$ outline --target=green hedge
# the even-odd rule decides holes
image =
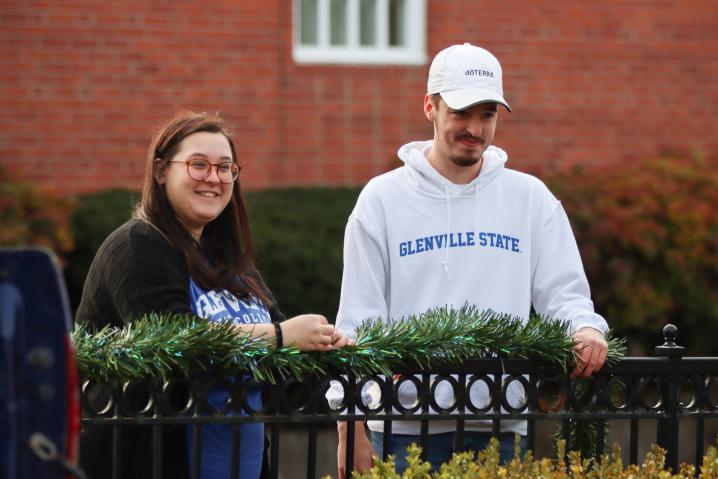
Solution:
[[[358,196],[360,189],[287,189],[252,192],[247,197],[249,211],[258,250],[258,267],[277,298],[284,313],[289,316],[309,312],[325,314],[332,322],[337,310],[342,271],[342,252],[344,228]]]

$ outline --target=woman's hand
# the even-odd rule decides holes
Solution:
[[[279,326],[282,328],[283,342],[285,346],[293,346],[303,351],[327,351],[333,349],[338,349],[354,342],[345,336],[339,330],[335,330],[334,325],[330,324],[324,316],[315,314],[305,314],[294,317],[282,322]]]

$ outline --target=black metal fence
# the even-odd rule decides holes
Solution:
[[[469,420],[489,420],[493,434],[498,434],[503,420],[516,419],[527,420],[527,448],[533,450],[536,445],[536,425],[538,421],[559,421],[568,450],[576,446],[571,431],[576,421],[595,420],[596,440],[592,453],[598,458],[604,451],[604,423],[625,421],[628,425],[628,444],[623,444],[631,464],[638,461],[639,433],[647,422],[657,423],[655,441],[667,450],[667,467],[678,468],[679,426],[686,420],[695,420],[695,465],[702,461],[706,420],[718,417],[718,358],[684,357],[684,349],[674,344],[676,329],[670,325],[664,329],[665,344],[656,348],[656,357],[628,358],[613,366],[605,368],[589,379],[571,381],[559,367],[526,360],[481,359],[422,371],[409,368],[392,377],[355,378],[350,371],[332,378],[309,377],[302,381],[289,380],[275,386],[266,386],[262,410],[252,411],[247,402],[247,390],[256,385],[246,378],[198,378],[190,382],[175,381],[137,384],[102,384],[86,382],[83,386],[83,428],[111,428],[113,435],[112,469],[114,478],[122,475],[124,465],[120,453],[123,427],[142,425],[151,428],[153,477],[162,478],[163,426],[185,424],[195,438],[193,454],[193,477],[198,477],[201,458],[200,429],[207,423],[225,423],[233,428],[231,476],[236,478],[239,469],[240,425],[250,422],[264,422],[271,445],[268,450],[269,477],[279,478],[280,425],[299,424],[306,430],[308,440],[306,477],[317,477],[317,433],[322,424],[334,424],[339,420],[349,420],[347,465],[353,464],[353,420],[370,419],[384,421],[385,455],[390,453],[388,438],[396,421],[418,421],[425,450],[430,422],[449,419],[455,423],[459,445]],[[224,407],[216,409],[207,402],[208,390],[225,386],[229,398]],[[340,405],[330,408],[324,395],[332,379],[341,385]],[[437,402],[434,391],[443,382],[454,390],[454,400],[450,405]],[[511,402],[506,393],[512,383],[518,384],[524,393],[522,402]],[[407,403],[398,399],[397,390],[408,385],[415,393],[415,400]],[[485,393],[486,400],[478,404],[472,399],[478,388]],[[369,385],[381,393],[368,400],[365,393]],[[281,473],[287,477],[301,477],[302,473],[295,470]]]

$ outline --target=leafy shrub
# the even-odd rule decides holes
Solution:
[[[718,217],[715,210],[718,203],[718,157],[709,158],[687,155],[673,155],[622,165],[618,168],[597,171],[579,168],[545,178],[550,187],[563,202],[570,218],[580,247],[596,307],[620,333],[659,332],[658,325],[672,322],[678,325],[682,341],[695,344],[691,354],[716,352],[711,339],[718,331]],[[655,343],[655,336],[651,336],[649,344]]]
[[[695,477],[696,467],[682,463],[676,475],[665,469],[665,451],[654,444],[650,449],[641,465],[623,465],[620,447],[615,444],[611,453],[603,455],[600,461],[582,458],[579,452],[570,452],[565,463],[565,443],[561,440],[558,445],[558,460],[552,460],[548,458],[535,459],[529,450],[522,459],[517,455],[505,465],[501,464],[499,456],[499,442],[493,437],[489,446],[476,454],[472,451],[456,454],[436,472],[429,472],[431,465],[420,458],[421,448],[413,444],[408,448],[407,469],[401,474],[397,474],[391,454],[386,461],[378,461],[373,468],[362,473],[352,472],[352,479],[423,479],[427,478],[444,479],[481,479],[485,478],[542,479],[687,479]],[[718,478],[718,453],[714,447],[710,447],[703,459],[699,478]]]
[[[15,181],[8,176],[4,170],[0,168],[0,217],[2,217],[2,228],[0,228],[0,245],[7,246],[44,246],[58,253],[69,251],[73,246],[73,240],[69,224],[69,220],[74,204],[73,199],[64,199],[55,194],[41,189],[28,182]]]

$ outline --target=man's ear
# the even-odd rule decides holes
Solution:
[[[168,163],[164,162],[161,158],[154,158],[154,175],[155,179],[158,183],[158,184],[162,185],[166,182],[167,170]]]
[[[435,117],[435,110],[434,105],[432,101],[432,95],[426,93],[424,100],[424,112],[426,117],[429,121],[433,122]]]

